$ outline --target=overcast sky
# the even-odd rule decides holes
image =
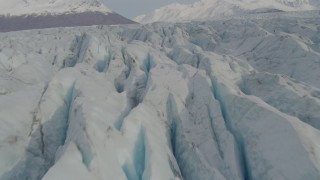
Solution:
[[[155,9],[165,5],[170,4],[175,2],[184,3],[188,3],[196,1],[197,0],[102,0],[107,6],[107,7],[116,12],[126,17],[131,18],[135,17],[135,16],[148,13]]]

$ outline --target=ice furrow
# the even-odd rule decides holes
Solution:
[[[218,149],[219,154],[222,160],[223,158],[224,160],[224,155],[225,157],[224,153],[223,148],[222,150],[220,139],[219,140],[218,135],[216,131],[217,131],[212,122],[216,120],[212,117],[213,112],[212,114],[211,108],[207,105],[206,104],[208,114],[211,122],[210,125],[211,123],[212,134],[213,132],[212,136],[214,140],[214,142],[215,142]]]
[[[242,169],[242,175],[244,180],[248,180],[252,179],[250,173],[250,171],[246,156],[247,156],[244,148],[243,141],[241,135],[234,130],[232,126],[229,118],[227,114],[226,106],[224,102],[220,93],[218,83],[215,77],[210,77],[210,78],[212,85],[213,94],[216,100],[218,100],[220,105],[223,118],[225,122],[226,126],[228,130],[233,136],[236,142],[236,150],[235,150],[238,155],[237,157],[240,164],[240,168]]]
[[[70,56],[66,58],[63,63],[63,67],[61,68],[70,67],[74,67],[77,63],[81,63],[84,59],[84,57],[86,53],[88,47],[89,39],[88,35],[85,33],[81,34],[83,35],[77,36],[75,37],[70,48],[71,54],[68,55]]]
[[[133,70],[133,63],[137,60],[135,60],[130,56],[129,55],[130,63],[129,67],[127,67],[128,71],[131,71],[125,76],[127,80],[130,76],[135,79],[133,84],[128,84],[124,85],[125,82],[121,81],[117,77],[116,81],[118,81],[116,87],[119,91],[117,92],[121,92],[122,88],[127,87],[126,91],[127,95],[127,106],[123,112],[121,114],[116,122],[115,128],[116,127],[119,131],[121,128],[124,120],[130,113],[130,112],[142,102],[147,91],[149,78],[150,76],[150,72],[151,70],[155,65],[150,54],[149,53],[143,62],[140,68],[140,69],[145,73],[139,76],[136,76],[135,73],[136,70]],[[121,74],[123,75],[124,70]],[[125,55],[124,57],[127,59]],[[118,84],[121,83],[121,85]],[[132,70],[132,75],[131,73]],[[130,83],[132,82],[127,82]],[[125,73],[126,74],[126,70]]]
[[[243,77],[241,84],[239,85],[241,90],[248,95],[253,95],[258,97],[268,104],[272,106],[280,111],[289,115],[294,116],[298,118],[302,121],[314,127],[315,128],[320,129],[320,114],[317,109],[320,109],[320,102],[312,96],[312,93],[317,91],[317,89],[300,83],[294,80],[282,75],[274,75],[267,73],[254,73],[247,76]]]
[[[40,109],[40,105],[42,101],[42,99],[44,95],[47,90],[48,86],[48,85],[47,83],[44,87],[42,92],[41,93],[40,100],[39,98],[38,104],[34,112],[33,113],[33,119],[30,130],[29,136],[31,136],[34,131],[34,128],[40,124],[40,125],[42,124],[40,120],[42,119],[38,119],[38,114]],[[41,128],[43,127],[40,127],[40,129],[41,135],[43,135],[42,129]],[[42,145],[43,143],[43,138],[41,138],[42,140]],[[43,137],[43,136],[40,136],[42,137]]]
[[[137,141],[134,148],[134,165],[137,176],[137,179],[140,180],[144,179],[143,176],[143,175],[145,168],[146,154],[145,139],[144,135],[145,136],[143,128],[142,127],[138,135]]]
[[[46,118],[43,111],[43,104],[47,104],[46,103],[48,96],[54,96],[51,85],[50,84],[44,88],[43,94],[41,99],[39,102],[39,106],[36,117],[38,125],[37,129],[32,133],[30,142],[27,148],[26,155],[25,154],[26,159],[20,161],[11,171],[4,174],[2,178],[5,179],[40,179],[47,172],[49,168],[53,165],[56,151],[64,142],[65,137],[69,111],[72,101],[73,86],[69,89],[60,107],[57,107],[56,111],[51,113],[55,114],[51,118],[47,119]],[[50,88],[50,92],[48,92]]]
[[[180,120],[179,116],[177,112],[176,106],[174,98],[172,94],[171,93],[168,97],[166,106],[167,110],[167,117],[170,123],[170,140],[172,152],[178,164],[179,168],[179,169],[178,173],[181,174],[182,178],[185,179],[185,172],[187,170],[182,170],[181,168],[182,162],[180,161],[181,157],[181,153],[180,155],[178,151],[181,145],[178,143],[181,141],[179,141],[182,135],[178,132],[176,131],[181,131]]]
[[[296,131],[292,129],[291,123],[294,125],[296,120],[282,114],[278,111],[265,104],[261,104],[255,97],[248,97],[230,93],[227,87],[221,83],[218,84],[218,97],[223,97],[222,104],[226,103],[228,109],[225,109],[227,120],[229,120],[229,125],[233,131],[240,147],[240,158],[243,158],[242,163],[248,169],[244,169],[245,175],[244,173],[244,178],[255,179],[259,178],[264,179],[268,179],[267,173],[272,173],[272,177],[277,178],[298,179],[304,176],[306,172],[300,171],[301,167],[283,166],[271,162],[280,160],[282,161],[294,161],[290,155],[286,154],[274,154],[264,150],[259,150],[259,143],[264,144],[265,148],[272,149],[276,147],[282,149],[281,151],[287,151],[284,149],[290,149],[290,146],[278,146],[277,144],[287,143],[294,144],[302,139],[296,136]],[[310,179],[316,179],[318,175],[314,170],[310,157],[306,156],[293,157],[298,159],[302,162],[311,165],[311,168],[305,169]],[[257,166],[263,166],[270,163],[275,164],[266,169],[257,168]],[[269,128],[265,127],[267,123],[271,121],[279,125],[277,126],[269,126]],[[293,151],[305,151],[304,146],[299,146]],[[256,128],[265,129],[265,134],[259,134]],[[276,141],[272,138],[282,137],[287,135],[288,139],[280,139]],[[291,171],[291,167],[295,169],[295,172]],[[267,117],[266,114],[268,114],[273,117]],[[277,172],[276,169],[284,173]],[[220,91],[222,87],[224,91]],[[255,159],[259,157],[259,161]],[[251,127],[254,125],[255,128]]]
[[[116,89],[118,93],[122,93],[125,89],[126,81],[133,72],[134,74],[134,70],[133,63],[135,63],[135,60],[130,56],[128,54],[125,49],[126,48],[122,48],[121,51],[122,58],[123,62],[125,65],[125,67],[121,73],[115,80],[114,84]]]
[[[95,67],[98,72],[106,72],[108,70],[110,63],[113,58],[113,56],[111,50],[109,50],[108,55],[105,55],[104,58],[96,63]]]
[[[189,140],[182,124],[182,120],[181,120],[176,108],[175,100],[169,95],[167,103],[167,109],[168,119],[171,123],[171,136],[175,134],[175,137],[171,137],[171,144],[173,152],[179,166],[183,179],[189,180],[196,179],[201,179],[208,180],[213,178],[216,179],[223,180],[225,179],[221,173],[215,168],[211,167],[205,159],[195,143]]]
[[[179,116],[177,113],[176,106],[174,100],[174,98],[172,94],[171,93],[168,97],[167,102],[167,117],[170,123],[170,143],[173,154],[176,158],[176,147],[177,129],[177,123],[179,123]]]

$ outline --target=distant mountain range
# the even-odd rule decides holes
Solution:
[[[13,1],[0,0],[0,32],[34,29],[50,28],[55,27],[67,27],[80,26],[99,25],[126,24],[130,24],[134,22],[112,11],[99,1],[97,0],[49,0],[11,0]]]
[[[192,4],[186,4],[176,3],[165,6],[158,9],[149,14],[137,16],[134,20],[138,22],[145,23],[149,23],[159,21],[167,21],[171,22],[180,21],[184,21],[214,17],[219,16],[240,15],[238,14],[259,13],[271,12],[284,11],[297,11],[314,10],[319,9],[320,5],[320,0],[254,0],[202,0],[196,2]]]

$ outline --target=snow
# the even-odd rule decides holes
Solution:
[[[159,21],[172,22],[183,21],[187,21],[199,19],[206,19],[213,18],[219,16],[241,15],[243,14],[272,12],[285,11],[294,11],[317,10],[320,8],[320,3],[316,0],[267,0],[269,1],[261,0],[201,0],[195,2],[191,4],[173,3],[155,10],[148,14],[140,15],[134,18],[134,21],[142,23],[150,23]]]
[[[8,1],[4,0],[1,0],[0,3],[1,4],[0,9],[0,15],[11,16],[31,15],[32,14],[40,15],[49,14],[51,15],[76,13],[85,12],[97,12],[108,13],[113,12],[98,0],[41,0],[12,0]]]
[[[256,16],[236,17],[184,23],[158,23],[143,25],[100,26],[47,29],[0,33],[0,179],[46,179],[90,179],[131,180],[146,179],[158,180],[167,179],[219,179],[223,180],[266,179],[318,180],[320,176],[319,110],[320,106],[319,41],[319,11]]]

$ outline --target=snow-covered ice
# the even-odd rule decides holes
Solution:
[[[0,180],[26,179],[37,180],[71,179],[114,180],[128,179],[133,180],[143,179],[162,180],[166,179],[207,180],[217,179],[226,180],[286,180],[320,180],[320,113],[320,38],[320,16],[318,11],[308,12],[259,16],[252,15],[245,18],[220,18],[211,20],[185,23],[157,23],[145,25],[98,26],[69,28],[59,28],[0,33]]]

